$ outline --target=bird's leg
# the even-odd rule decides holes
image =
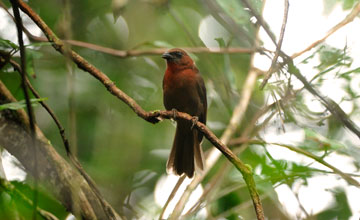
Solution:
[[[195,125],[198,121],[200,119],[196,116],[193,116],[191,120],[192,122],[191,131]]]
[[[178,111],[174,108],[171,110],[173,114],[173,119],[176,120],[178,113]]]

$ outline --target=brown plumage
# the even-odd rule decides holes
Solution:
[[[166,59],[167,65],[163,81],[163,97],[164,105],[167,110],[176,110],[180,112],[184,112],[197,117],[199,121],[205,124],[206,120],[207,107],[206,90],[204,82],[198,70],[193,61],[184,50],[175,48],[170,50],[162,55],[162,58]],[[181,119],[176,119],[177,123],[177,126],[172,148],[167,164],[167,172],[173,172],[178,175],[186,174],[189,178],[193,177],[195,166],[203,170],[204,166],[203,164],[202,151],[200,145],[203,135],[195,128],[192,129],[192,122]]]

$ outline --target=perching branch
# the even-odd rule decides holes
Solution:
[[[55,49],[61,53],[67,56],[80,67],[79,68],[89,73],[101,82],[108,90],[112,94],[129,106],[137,115],[147,121],[154,123],[158,122],[160,117],[169,119],[173,118],[173,111],[167,111],[147,112],[130,97],[121,90],[103,73],[75,52],[70,50],[65,50],[65,45],[52,31],[45,23],[27,4],[20,0],[18,0],[20,7],[39,27],[44,33]],[[251,170],[218,139],[205,125],[198,121],[195,126],[198,130],[202,132],[206,138],[224,154],[236,167],[242,174],[248,186],[254,205],[258,219],[264,219],[264,215],[259,196],[256,190]],[[176,117],[192,121],[193,118],[189,114],[178,112],[180,113]]]
[[[275,112],[271,112],[269,116],[259,125],[257,125],[258,119],[276,107],[277,103],[273,103],[268,105],[261,108],[247,124],[248,124],[243,132],[239,138],[231,139],[228,144],[230,146],[235,146],[234,143],[237,145],[242,145],[239,147],[231,148],[236,155],[242,152],[249,146],[248,143],[254,135],[255,135],[268,124],[270,120],[275,114]],[[224,176],[228,173],[230,168],[229,163],[224,163],[219,169],[218,174],[212,177],[199,200],[189,211],[185,216],[190,216],[194,213],[199,209],[202,202],[206,200],[208,201],[207,197],[211,197],[210,193],[216,192],[216,187],[219,186],[224,179]],[[296,94],[289,91],[278,101],[283,106],[289,105],[294,98]]]

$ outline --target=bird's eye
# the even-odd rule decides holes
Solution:
[[[174,54],[177,58],[181,58],[182,57],[182,53],[179,51],[175,51]]]

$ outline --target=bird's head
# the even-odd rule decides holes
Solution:
[[[183,50],[178,48],[173,48],[175,49],[170,49],[170,50],[162,54],[162,58],[163,58],[167,61],[167,65],[169,66],[188,67],[192,67],[194,66],[194,62],[188,54]]]

